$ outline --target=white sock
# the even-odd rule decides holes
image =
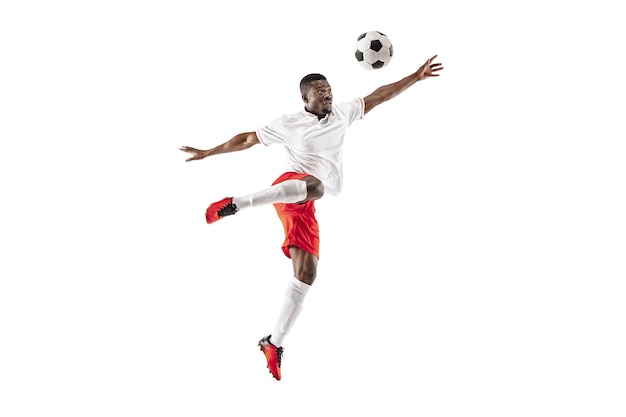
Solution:
[[[293,277],[292,277],[287,286],[283,305],[275,329],[272,333],[269,341],[276,346],[281,347],[284,339],[291,329],[302,309],[304,299],[311,286],[300,281]]]
[[[307,189],[306,182],[302,180],[286,180],[267,189],[241,197],[237,197],[233,198],[233,202],[239,210],[252,207],[276,203],[295,203],[305,200],[307,193]]]

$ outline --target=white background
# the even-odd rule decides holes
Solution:
[[[100,1],[6,1],[0,7],[0,165],[2,200],[0,207],[0,416],[355,416],[626,416],[625,302],[626,255],[624,26],[615,2],[378,1],[233,1]],[[283,168],[282,148],[261,147],[186,164],[180,145],[209,148],[302,107],[297,83],[308,72],[324,72],[333,87],[336,102],[352,100],[409,74],[435,53],[445,67],[439,78],[421,82],[355,123],[346,136],[344,193],[317,202],[323,244],[318,276],[299,319],[286,341],[282,382],[273,381],[255,343],[273,329],[292,264],[281,254],[282,228],[271,206],[248,210],[209,227],[203,220],[206,205],[225,196],[246,194],[267,187]],[[368,30],[382,30],[395,43],[392,64],[377,72],[359,68],[351,52],[357,35]]]

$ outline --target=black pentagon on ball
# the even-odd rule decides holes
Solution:
[[[391,58],[393,55],[393,46],[392,44],[389,48],[390,56]]]
[[[375,40],[370,43],[370,49],[371,49],[377,52],[380,51],[383,46],[380,40]]]
[[[379,69],[381,68],[386,64],[382,61],[376,61],[376,62],[372,64],[372,67],[375,69]]]
[[[363,38],[367,35],[367,32],[366,32],[362,34],[357,38],[357,42]]]
[[[364,55],[362,51],[357,50],[355,53],[355,58],[356,56],[357,61],[362,62],[364,59]]]

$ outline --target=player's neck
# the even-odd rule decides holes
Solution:
[[[305,110],[309,113],[314,115],[320,120],[324,119],[327,115],[326,113],[319,114],[309,109],[305,106]]]

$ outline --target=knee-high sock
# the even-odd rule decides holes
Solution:
[[[289,332],[301,311],[305,297],[311,286],[300,281],[293,277],[292,277],[287,286],[283,305],[275,328],[271,335],[270,342],[276,346],[281,347],[285,337]]]
[[[305,181],[301,180],[286,180],[271,187],[249,195],[234,198],[233,203],[241,210],[250,207],[276,203],[294,203],[302,201],[307,197],[307,186]]]

